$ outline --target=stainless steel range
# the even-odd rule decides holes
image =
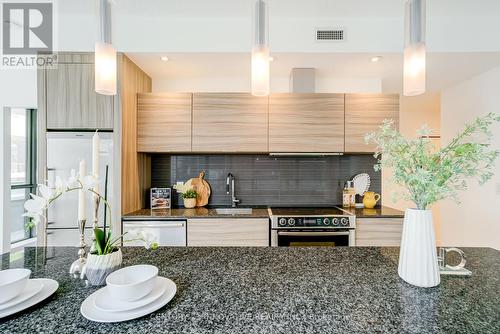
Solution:
[[[271,246],[326,246],[330,247],[337,246],[355,246],[355,225],[356,217],[337,207],[329,208],[270,208],[271,224]]]

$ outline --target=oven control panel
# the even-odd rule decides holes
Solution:
[[[312,217],[276,217],[273,222],[274,228],[308,228],[312,227],[319,228],[317,227],[326,228],[354,228],[354,216],[345,216],[325,217],[321,217],[316,216]]]

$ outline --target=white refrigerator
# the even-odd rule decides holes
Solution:
[[[84,158],[87,163],[87,174],[92,174],[92,137],[95,132],[47,132],[47,176],[49,184],[54,184],[57,175],[63,180],[69,178],[72,168],[78,173],[79,162]],[[79,246],[79,236],[77,219],[78,197],[78,191],[63,194],[63,195],[49,207],[47,215],[48,222],[47,231],[47,246]],[[104,195],[106,165],[108,165],[108,183],[107,196],[109,203],[113,208],[113,132],[99,132],[100,142],[99,158],[100,162],[99,183],[99,192]],[[92,237],[93,215],[93,202],[91,193],[87,191],[86,211],[87,215],[86,234],[85,239],[88,245]],[[98,216],[101,226],[103,219],[103,203],[101,202]],[[108,222],[112,213],[107,211]]]

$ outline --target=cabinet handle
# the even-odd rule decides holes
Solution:
[[[342,236],[349,235],[350,232],[346,231],[347,232],[294,232],[282,231],[278,231],[278,235],[289,236]]]
[[[139,228],[137,227],[144,228],[167,228],[184,227],[184,223],[172,224],[162,224],[154,225],[148,224],[146,225],[142,224],[138,223],[140,224],[124,224],[124,228]]]

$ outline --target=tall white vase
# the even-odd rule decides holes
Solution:
[[[399,276],[405,281],[413,285],[420,287],[433,287],[439,285],[440,281],[440,275],[438,265],[434,229],[432,216],[432,212],[428,210],[407,209],[405,213],[400,252],[398,271]]]

